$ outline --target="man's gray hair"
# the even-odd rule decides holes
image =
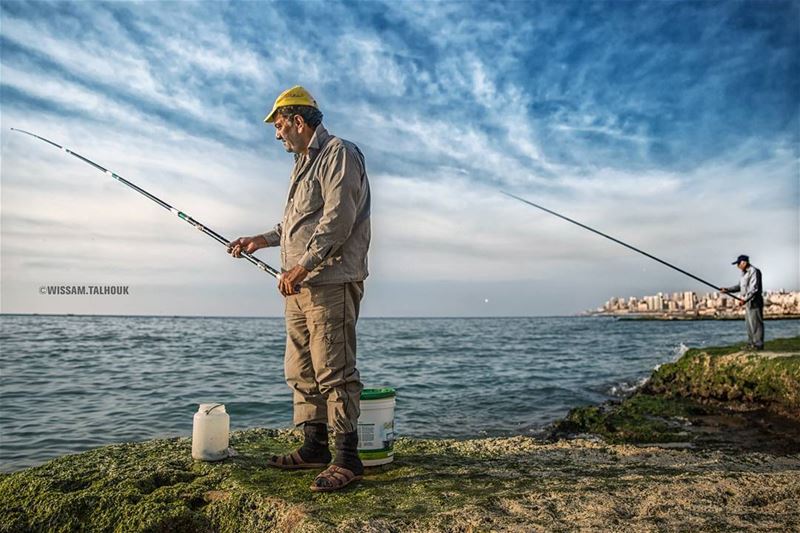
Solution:
[[[284,106],[280,107],[276,110],[276,114],[286,117],[291,117],[295,115],[301,116],[305,122],[305,123],[314,128],[322,122],[323,114],[320,110],[314,107],[306,105],[292,105],[290,106]]]

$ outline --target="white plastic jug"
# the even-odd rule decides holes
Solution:
[[[207,461],[216,461],[224,459],[229,456],[228,446],[229,442],[229,416],[226,412],[224,404],[207,403],[199,405],[198,411],[194,414],[193,423],[192,446],[192,459]]]

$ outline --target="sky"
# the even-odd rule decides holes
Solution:
[[[372,189],[372,241],[362,316],[507,316],[568,315],[599,306],[611,297],[706,289],[702,284],[637,254],[499,193],[505,190],[584,222],[724,287],[737,283],[736,256],[745,252],[763,272],[765,289],[800,290],[800,2],[586,2],[15,2],[0,3],[0,312],[49,313],[281,316],[284,306],[273,279],[243,260],[229,258],[224,247],[102,173],[38,140],[10,131],[11,126],[37,133],[102,164],[231,239],[265,232],[281,219],[292,162],[262,120],[280,91],[300,83],[317,98],[329,132],[357,143],[365,155]],[[41,286],[106,285],[129,287],[127,296],[41,295]],[[256,256],[275,267],[280,262],[277,249],[263,249]]]

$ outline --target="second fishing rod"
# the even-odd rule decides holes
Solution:
[[[503,194],[555,216],[601,236],[658,262],[691,278],[715,289],[716,291],[725,292],[726,295],[739,301],[744,303],[743,299],[726,292],[720,287],[668,262],[640,249],[573,219],[530,201],[510,193],[503,191],[499,191]]]

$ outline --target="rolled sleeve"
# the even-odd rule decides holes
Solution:
[[[319,180],[324,202],[323,212],[318,224],[308,242],[305,253],[298,263],[309,271],[313,270],[333,253],[340,248],[352,232],[362,191],[362,165],[357,156],[344,146],[338,146],[331,155],[330,162],[325,171],[320,173]]]
[[[261,235],[266,241],[268,246],[279,246],[281,239],[282,227],[279,222],[273,229]]]

